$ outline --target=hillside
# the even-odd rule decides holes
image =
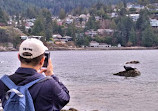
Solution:
[[[11,43],[13,43],[13,46],[15,49],[20,42],[20,36],[24,36],[25,34],[21,32],[18,28],[15,28],[10,26],[6,26],[4,27],[0,27],[0,48],[2,46],[6,46],[6,44]]]
[[[0,5],[1,3],[0,7],[5,10],[10,14],[12,15],[14,14],[21,13],[29,7],[44,8],[48,8],[46,9],[52,10],[50,11],[54,14],[58,14],[59,10],[62,8],[64,8],[66,12],[68,12],[72,10],[74,8],[78,7],[78,6],[86,8],[87,7],[89,7],[93,5],[94,4],[98,3],[98,2],[106,4],[114,4],[118,3],[122,1],[131,2],[138,1],[136,0],[0,0]]]

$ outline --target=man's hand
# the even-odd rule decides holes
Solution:
[[[53,67],[51,59],[48,60],[48,65],[46,69],[42,69],[41,68],[40,73],[43,73],[44,72],[46,76],[50,76],[53,75]]]

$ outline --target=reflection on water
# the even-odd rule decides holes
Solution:
[[[103,111],[156,111],[158,108],[158,70],[157,66],[158,62],[158,50],[136,50],[116,51],[111,51],[52,51],[51,54],[52,61],[54,65],[54,72],[60,79],[67,86],[70,91],[71,99],[70,103],[68,105],[69,107],[73,107],[82,111],[96,110]],[[12,74],[18,68],[19,64],[17,57],[17,52],[0,52],[0,75],[7,74]],[[111,74],[124,70],[123,65],[124,67],[125,63],[132,60],[136,60],[140,61],[140,64],[134,65],[129,66],[135,67],[141,72],[141,76],[134,78],[130,78],[126,79],[123,77],[114,76]]]

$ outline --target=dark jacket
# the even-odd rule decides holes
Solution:
[[[56,76],[52,75],[52,79],[48,79],[44,81],[38,83],[29,88],[29,90],[33,100],[35,109],[37,111],[58,111],[62,109],[69,101],[70,99],[69,92],[65,86],[60,82]],[[19,67],[15,73],[15,74],[9,76],[12,81],[17,85],[22,86],[20,85],[24,85],[30,82],[43,76],[43,75],[39,73],[38,74],[36,70],[29,68],[23,68]],[[0,98],[2,101],[2,105],[4,106],[6,100],[5,98],[5,94],[9,89],[5,86],[1,80],[0,81]]]

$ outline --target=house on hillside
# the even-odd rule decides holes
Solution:
[[[158,20],[156,19],[150,19],[150,25],[154,28],[158,28]]]
[[[99,47],[99,43],[95,41],[91,41],[89,46],[92,47]]]
[[[101,17],[99,16],[95,16],[96,21],[100,21],[101,19]]]
[[[139,14],[129,14],[129,17],[133,19],[132,20],[136,22],[138,20],[139,16]]]
[[[72,24],[73,23],[73,19],[67,18],[65,21],[66,24]]]
[[[39,40],[44,36],[20,36],[21,40],[25,40],[31,38],[39,39]]]
[[[97,35],[98,35],[97,31],[91,30],[87,30],[85,33],[85,35],[87,35],[91,37],[93,37]]]
[[[72,41],[72,37],[68,36],[63,36],[65,37],[61,38],[61,40],[66,42],[71,41]]]
[[[104,48],[113,47],[111,45],[104,43],[99,43],[95,41],[91,41],[89,46],[91,47],[98,48]]]
[[[53,35],[52,36],[52,37],[54,41],[61,40],[59,39],[63,37],[59,34],[55,34]]]
[[[58,41],[62,43],[65,43],[69,41],[72,41],[72,37],[68,36],[65,36],[63,37],[59,34],[54,35],[52,36],[54,40],[54,41]]]
[[[9,19],[7,23],[9,24],[7,25],[12,25],[13,23],[12,17],[10,16],[9,15]]]
[[[26,22],[33,22],[33,24],[36,20],[36,18],[31,18],[33,19],[26,19]]]
[[[58,19],[58,16],[52,16],[51,19],[52,17],[52,21],[54,21]]]
[[[79,19],[82,19],[82,21],[88,21],[89,17],[88,15],[82,14],[79,16]]]
[[[24,40],[28,39],[28,36],[20,36],[21,41],[22,40]]]
[[[35,38],[40,40],[43,36],[29,36],[29,38]]]
[[[98,29],[97,31],[99,35],[105,35],[112,36],[114,32],[114,30],[112,29]]]
[[[118,47],[122,47],[120,43],[116,46]]]
[[[99,48],[106,48],[111,47],[111,45],[104,43],[99,43]]]
[[[34,25],[34,23],[32,22],[26,22],[25,24],[25,28],[26,30],[31,29]]]
[[[112,17],[110,18],[114,18],[118,17],[118,14],[116,12],[112,12],[114,13],[108,14]]]
[[[143,6],[138,4],[134,4],[128,3],[127,5],[127,9],[134,8],[138,11],[141,11],[139,10],[146,8]]]
[[[57,19],[57,25],[62,26],[63,25],[63,21],[61,19]]]

